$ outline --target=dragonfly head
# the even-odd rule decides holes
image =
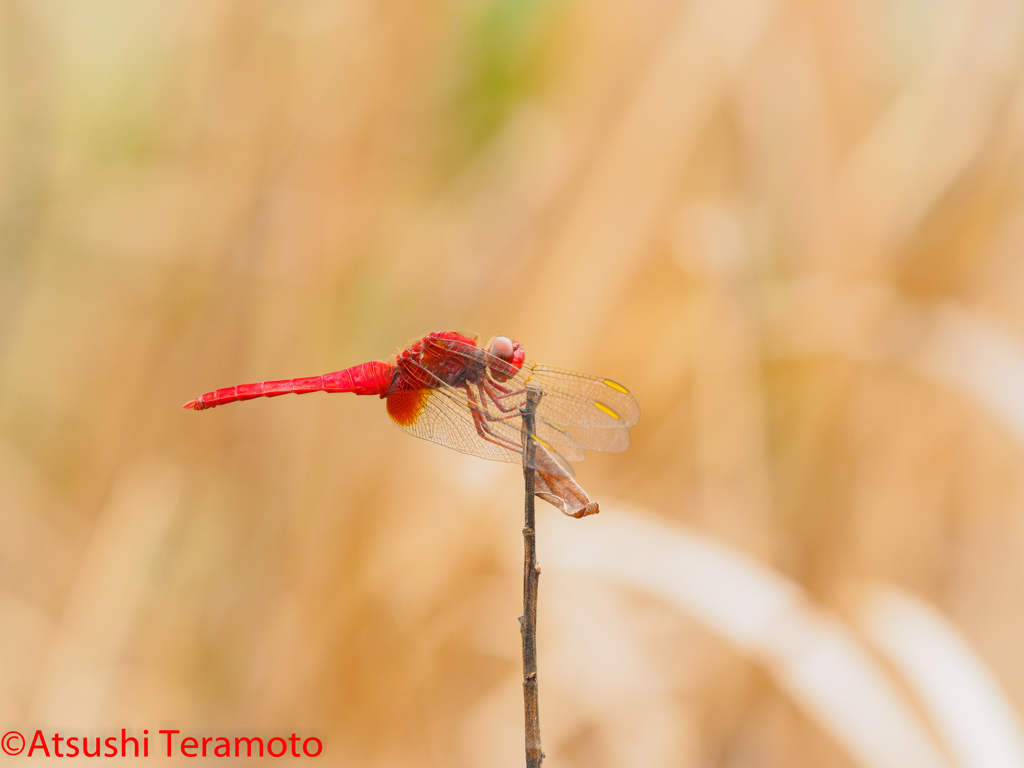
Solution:
[[[521,368],[525,359],[525,353],[520,343],[503,336],[497,336],[491,342],[488,350],[493,359],[489,365],[492,377],[499,382],[505,381],[516,375]]]

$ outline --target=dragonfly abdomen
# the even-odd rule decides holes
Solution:
[[[274,397],[290,393],[301,394],[320,391],[331,392],[349,392],[359,395],[378,395],[383,397],[390,391],[396,370],[395,366],[379,361],[373,361],[321,376],[238,385],[206,393],[182,406],[183,408],[199,411],[233,402],[265,397]]]
[[[351,392],[358,395],[377,395],[383,397],[391,390],[397,368],[393,365],[378,361],[372,361],[363,364],[322,376],[323,384],[323,390],[329,392]]]

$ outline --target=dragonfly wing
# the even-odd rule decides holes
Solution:
[[[517,410],[511,418],[497,418],[493,412],[483,407],[464,390],[442,384],[435,388],[411,390],[397,390],[387,397],[388,414],[399,427],[410,434],[468,454],[491,460],[520,464],[524,464],[522,421]],[[534,466],[552,474],[573,477],[573,471],[568,459],[539,434],[536,438],[538,445]],[[473,417],[474,409],[482,415],[479,421]]]
[[[555,446],[569,461],[582,461],[585,457],[584,446],[573,431],[551,422],[544,418],[538,413],[535,422],[535,430],[542,443],[551,446]]]
[[[538,418],[538,434],[542,437],[549,435],[548,441],[561,446],[570,440],[581,450],[585,449],[606,452],[622,452],[630,446],[630,435],[627,427],[619,425],[611,425],[604,427],[591,427],[557,424],[548,419],[559,419],[558,407],[552,407],[554,395],[548,401],[548,408],[539,407]],[[547,395],[541,401],[542,407]]]
[[[387,397],[387,411],[393,422],[403,430],[417,437],[440,444],[461,452],[492,460],[522,463],[522,449],[518,432],[506,425],[492,427],[496,440],[485,440],[478,434],[464,396],[460,399],[456,392],[443,389],[420,389],[416,390],[398,390]]]
[[[468,345],[449,342],[437,348],[437,354],[460,359],[467,365],[479,366],[482,359],[486,364],[489,390],[496,393],[502,409],[517,408],[524,404],[526,388],[540,389],[544,394],[538,406],[538,436],[563,450],[573,461],[582,458],[582,449],[609,451],[623,451],[629,446],[628,428],[639,422],[640,412],[636,400],[625,387],[612,380],[528,362],[513,377],[499,381],[489,375],[493,369],[501,370],[507,364],[483,350]]]
[[[551,393],[550,402],[558,401],[557,407],[561,418],[560,423],[568,425],[604,428],[632,427],[638,423],[640,416],[639,407],[634,397],[625,387],[610,379],[565,370],[538,364],[524,366],[526,385],[538,385],[546,394]]]

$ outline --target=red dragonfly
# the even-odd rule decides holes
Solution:
[[[321,391],[376,395],[386,400],[387,413],[400,428],[414,435],[481,458],[524,464],[524,432],[520,410],[529,387],[543,392],[536,413],[536,444],[534,467],[551,486],[559,484],[558,477],[572,478],[571,461],[584,459],[584,450],[623,451],[630,445],[628,428],[638,423],[640,412],[636,400],[624,386],[610,379],[572,372],[527,361],[521,344],[501,335],[493,338],[484,350],[474,338],[449,331],[431,333],[407,346],[388,362],[374,361],[320,376],[240,385],[210,392],[184,404],[184,409],[202,410],[241,400]]]

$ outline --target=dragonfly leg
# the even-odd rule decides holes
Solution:
[[[517,453],[521,453],[522,447],[510,440],[494,433],[483,418],[479,412],[474,412],[473,416],[477,431],[480,437],[487,441],[495,444],[499,446],[513,451]]]
[[[522,447],[516,443],[502,436],[495,434],[487,424],[486,416],[486,412],[481,409],[474,396],[468,382],[464,385],[466,390],[469,401],[472,417],[478,434],[482,439],[518,453],[522,451]]]
[[[496,390],[502,393],[508,393],[509,391],[508,387],[504,386],[504,385],[494,381],[489,378],[485,378],[485,384],[490,388]]]
[[[519,408],[515,405],[507,406],[502,404],[494,393],[487,389],[486,384],[477,384],[481,403],[485,402],[489,399],[505,415],[501,417],[494,416],[485,412],[485,417],[490,421],[511,419],[519,416]]]
[[[480,400],[477,400],[468,381],[463,385],[467,395],[469,405],[474,414],[478,414],[487,421],[492,422],[506,420],[514,418],[519,415],[518,410],[509,409],[498,406],[506,415],[498,417],[492,414],[487,410],[484,404],[486,401],[484,394],[483,388],[478,386],[480,390]]]
[[[484,399],[484,391],[497,408],[504,413],[509,413],[513,412],[518,413],[519,405],[504,406],[500,401],[511,397],[525,393],[525,389],[521,389],[516,391],[511,391],[504,387],[489,380],[485,380],[481,386],[481,399]]]
[[[485,379],[484,384],[488,391],[496,394],[492,395],[495,397],[505,398],[525,394],[527,388],[521,388],[516,390],[512,390],[501,384],[490,379]]]

